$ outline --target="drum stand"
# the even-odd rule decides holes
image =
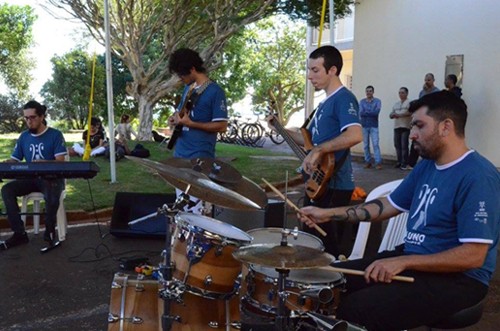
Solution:
[[[163,259],[163,263],[160,263],[159,270],[161,275],[161,279],[165,287],[160,293],[160,295],[164,303],[164,311],[161,319],[162,329],[163,331],[167,331],[171,330],[172,324],[175,321],[179,321],[181,317],[170,315],[170,305],[172,300],[180,301],[180,296],[184,291],[184,289],[179,289],[179,285],[174,281],[172,281],[172,274],[173,268],[171,257],[172,238],[170,227],[173,222],[174,216],[187,205],[191,202],[187,193],[181,193],[171,208],[166,205],[162,206],[158,211],[158,214],[166,214],[166,235],[165,248],[162,253]],[[189,185],[186,191],[187,192],[189,189]]]

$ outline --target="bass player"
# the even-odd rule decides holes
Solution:
[[[313,51],[310,55],[308,61],[308,77],[316,91],[325,90],[326,98],[321,102],[312,116],[306,123],[303,132],[285,129],[295,143],[304,146],[312,145],[302,163],[302,168],[306,175],[312,175],[329,155],[333,154],[336,165],[332,176],[319,186],[327,186],[319,197],[312,200],[308,194],[305,195],[304,206],[312,205],[325,208],[349,204],[354,187],[350,153],[350,148],[362,141],[362,132],[358,112],[358,101],[351,91],[342,85],[339,77],[343,64],[341,53],[334,46],[322,46]],[[337,257],[339,253],[338,242],[340,238],[340,234],[334,222],[320,224],[321,228],[329,235],[324,237],[319,235],[318,231],[304,226],[304,230],[321,238],[325,247],[325,251]],[[267,118],[270,127],[274,129],[274,115]]]

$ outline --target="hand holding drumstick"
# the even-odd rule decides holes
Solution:
[[[302,214],[299,208],[292,202],[283,195],[280,191],[264,178],[261,178],[265,184],[269,186],[273,191],[275,193],[281,198],[285,201],[286,201],[289,206],[297,212],[301,214],[305,217],[307,217],[307,215]],[[316,224],[312,225],[322,236],[326,236],[327,234],[325,231]]]

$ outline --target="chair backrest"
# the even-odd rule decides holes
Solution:
[[[359,225],[357,234],[353,248],[351,254],[348,259],[352,260],[363,258],[366,247],[370,230],[371,224],[370,222],[360,222]],[[365,201],[369,201],[379,197],[387,196],[389,194],[403,181],[400,179],[383,184],[377,187],[370,192],[367,197]],[[384,242],[385,237],[393,232],[388,227],[386,233],[382,242]],[[404,214],[401,214],[389,220],[389,225],[395,219]],[[405,229],[405,226],[402,227]]]

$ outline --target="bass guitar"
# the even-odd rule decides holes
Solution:
[[[335,158],[333,153],[329,153],[323,157],[321,161],[311,175],[303,173],[306,179],[305,184],[305,191],[308,197],[312,200],[319,200],[325,192],[329,181],[334,172],[335,162]],[[308,152],[314,148],[309,131],[304,127],[300,129],[302,135],[304,140],[304,147],[302,147],[295,142],[290,134],[283,126],[276,117],[274,114],[271,123],[279,134],[281,135],[299,159],[300,161],[304,160]]]

